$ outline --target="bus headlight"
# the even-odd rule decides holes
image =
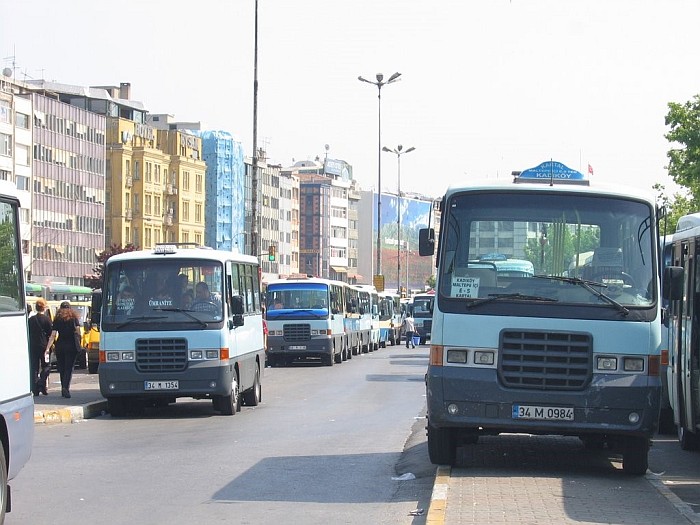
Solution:
[[[447,363],[455,363],[466,364],[467,360],[468,350],[447,350]]]
[[[219,354],[218,350],[206,350],[206,359],[219,359]]]
[[[126,351],[121,353],[121,360],[124,361],[134,361],[135,357],[133,351]]]
[[[613,357],[597,357],[597,370],[604,370],[608,371],[617,369],[617,358]]]
[[[474,364],[485,365],[494,365],[495,356],[494,352],[488,351],[474,351]]]
[[[120,353],[115,351],[116,352],[107,352],[106,355],[106,360],[109,361],[119,361],[120,355]]]
[[[191,350],[190,353],[190,359],[193,360],[200,360],[203,358],[203,354],[201,350]]]
[[[624,370],[630,372],[644,372],[644,359],[636,357],[624,357]]]

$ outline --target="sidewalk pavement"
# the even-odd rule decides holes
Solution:
[[[34,415],[35,424],[71,423],[101,415],[107,410],[107,402],[100,394],[98,374],[88,374],[87,370],[75,370],[72,379],[70,391],[72,398],[62,398],[61,393],[60,378],[57,371],[52,371],[49,377],[48,396],[40,395],[34,397],[35,410]]]

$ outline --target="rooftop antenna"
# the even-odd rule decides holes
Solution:
[[[14,45],[13,48],[13,55],[2,58],[5,60],[10,60],[11,58],[11,75],[6,75],[4,69],[3,72],[4,75],[10,77],[15,78],[16,74],[16,50]]]

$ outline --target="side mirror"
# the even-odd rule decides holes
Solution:
[[[674,266],[664,267],[662,287],[663,298],[670,301],[683,299],[684,272],[682,267]]]
[[[102,294],[101,290],[94,290],[92,294],[91,302],[90,315],[90,322],[95,325],[99,326],[101,317]]]
[[[424,228],[419,230],[419,256],[432,256],[435,251],[435,233],[433,228]]]

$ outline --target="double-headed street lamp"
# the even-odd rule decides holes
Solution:
[[[371,81],[359,76],[358,80],[374,85],[378,88],[378,183],[377,224],[377,234],[376,275],[382,275],[381,260],[381,90],[382,86],[392,83],[398,80],[401,74],[397,72],[390,76],[388,80],[384,81],[384,76],[380,73],[376,74],[376,81]]]
[[[398,183],[397,186],[397,200],[398,198],[397,207],[397,293],[401,295],[401,288],[400,284],[401,276],[401,266],[400,262],[401,258],[401,196],[401,162],[400,164],[401,155],[407,153],[414,151],[415,147],[410,147],[404,151],[402,145],[398,145],[394,150],[384,147],[382,149],[382,151],[396,154],[397,158],[398,177],[397,178]]]

